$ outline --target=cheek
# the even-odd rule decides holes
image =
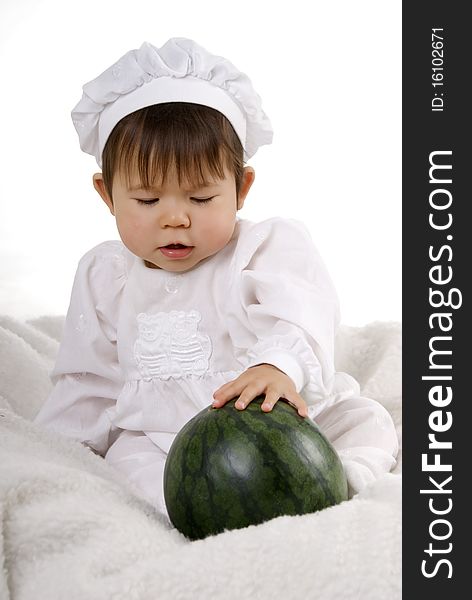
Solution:
[[[207,240],[208,244],[211,248],[220,249],[229,241],[234,231],[235,219],[235,214],[229,211],[223,213],[219,212],[201,219],[200,220],[200,231],[203,238]]]
[[[135,215],[123,214],[118,214],[116,218],[116,223],[120,236],[124,243],[130,247],[138,245],[144,241],[149,223],[148,219],[139,218]]]

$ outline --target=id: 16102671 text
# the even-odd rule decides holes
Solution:
[[[443,28],[432,28],[432,78],[433,94],[431,106],[432,111],[437,112],[442,112],[444,108],[444,45]]]

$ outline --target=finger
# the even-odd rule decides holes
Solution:
[[[266,396],[264,401],[261,407],[264,412],[270,412],[281,397],[279,393],[277,391],[269,389],[266,393]]]
[[[223,392],[240,380],[241,376],[241,375],[234,379],[227,382],[218,388],[215,392],[216,393]]]
[[[217,405],[224,404],[235,397],[240,395],[240,394],[244,388],[244,383],[238,378],[224,385],[214,392],[213,396],[215,400],[212,404]]]
[[[236,380],[234,380],[225,384],[216,390],[215,391],[213,395],[214,397],[221,396],[219,397],[224,397],[228,389],[233,385]]]
[[[288,393],[283,396],[284,401],[285,400],[297,410],[298,414],[302,417],[308,417],[308,412],[306,403],[300,395],[296,393]]]
[[[224,405],[228,402],[235,398],[239,397],[239,393],[227,393],[223,395],[214,396],[214,401],[213,399],[212,406],[215,407],[220,407]]]
[[[235,407],[241,410],[245,409],[248,404],[255,398],[261,394],[264,390],[264,386],[255,382],[246,385],[244,389],[240,394],[238,399],[235,404]]]
[[[220,408],[235,398],[237,398],[239,394],[234,394],[236,395],[231,395],[227,397],[223,398],[214,399],[211,405],[214,408]]]

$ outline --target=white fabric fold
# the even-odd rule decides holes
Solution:
[[[114,406],[124,383],[122,370],[119,364],[116,346],[116,329],[114,325],[120,295],[126,280],[125,258],[123,254],[123,245],[119,242],[109,242],[106,261],[98,248],[94,248],[83,256],[79,263],[74,281],[69,309],[65,321],[61,344],[54,368],[51,373],[51,379],[55,386],[34,421],[69,437],[81,441],[103,456],[111,443],[111,436],[116,430],[109,419],[107,411]]]
[[[262,363],[272,364],[289,375],[309,406],[309,415],[314,418],[324,408],[340,398],[358,391],[358,385],[350,376],[337,374],[334,365],[334,341],[339,321],[339,310],[337,294],[321,257],[304,225],[297,220],[275,218],[255,225],[247,232],[248,248],[246,252],[235,253],[233,269],[239,276],[233,280],[238,282],[228,294],[228,322],[229,332],[241,364],[246,368]]]

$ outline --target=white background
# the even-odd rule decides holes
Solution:
[[[89,248],[107,239],[119,239],[113,218],[92,186],[92,174],[100,170],[92,157],[81,152],[69,112],[81,98],[83,86],[127,52],[147,41],[160,48],[170,37],[191,37],[211,52],[226,57],[250,77],[275,130],[273,145],[262,147],[249,163],[256,169],[256,180],[239,216],[256,221],[278,215],[298,218],[307,225],[336,285],[341,302],[342,322],[357,326],[376,320],[401,320],[401,2],[370,0],[312,1],[198,0],[161,1],[157,0],[2,0],[0,7],[0,60],[2,81],[0,99],[0,313],[25,318],[47,314],[66,314],[77,262]]]

